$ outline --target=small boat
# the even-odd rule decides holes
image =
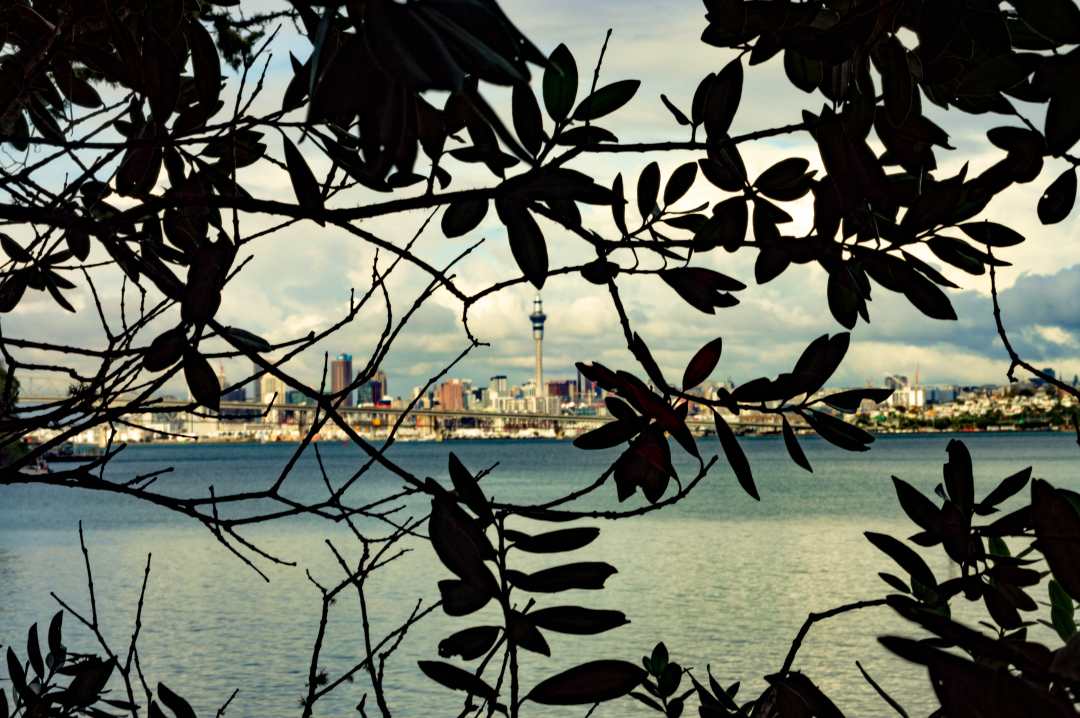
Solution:
[[[89,462],[100,458],[104,455],[102,451],[93,447],[89,447],[84,449],[77,449],[72,443],[67,443],[50,450],[46,455],[47,459],[52,462]]]

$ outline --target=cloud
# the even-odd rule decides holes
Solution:
[[[701,77],[726,65],[734,53],[701,44],[705,5],[683,0],[599,0],[584,5],[576,0],[502,0],[509,17],[546,52],[564,41],[578,58],[583,86],[589,82],[607,27],[614,30],[601,71],[601,84],[628,77],[643,80],[638,96],[605,125],[626,141],[685,138],[690,132],[676,125],[658,100],[661,91],[685,109]],[[678,377],[691,354],[706,341],[721,335],[726,343],[717,377],[741,380],[787,370],[813,336],[841,330],[827,310],[824,273],[816,266],[797,266],[766,286],[753,285],[753,250],[731,254],[718,250],[693,261],[749,283],[740,306],[708,317],[688,307],[661,281],[631,277],[620,280],[622,297],[636,326],[669,376]],[[348,313],[350,296],[361,297],[371,285],[372,247],[345,231],[299,221],[244,248],[256,257],[227,289],[221,319],[277,340],[323,329]],[[1040,193],[1065,166],[1050,160],[1040,179],[1005,192],[989,207],[985,217],[1008,224],[1029,238],[1023,245],[999,251],[1014,266],[1000,271],[1003,310],[1017,348],[1039,365],[1056,365],[1062,373],[1080,371],[1080,318],[1076,311],[1080,288],[1080,222],[1074,218],[1051,228],[1040,226],[1033,211]],[[1002,382],[1007,362],[993,324],[986,279],[941,268],[965,290],[951,293],[960,320],[937,323],[919,315],[904,298],[875,286],[870,323],[858,326],[849,358],[836,381],[857,385],[890,372],[913,373],[917,364],[926,382]],[[571,276],[551,277],[543,293],[546,311],[545,364],[550,377],[572,376],[574,361],[597,360],[619,366],[632,364],[606,290]],[[482,384],[493,374],[506,373],[519,382],[530,375],[533,346],[527,317],[535,290],[520,283],[476,302],[467,311],[471,329],[484,343],[452,372]],[[403,395],[443,367],[467,345],[460,302],[440,290],[421,305],[385,361],[394,393]],[[483,242],[450,270],[456,285],[467,294],[519,276],[494,210],[468,238],[445,239],[438,230],[438,218],[416,241],[417,252],[433,267],[446,267],[476,242]],[[819,109],[823,98],[790,88],[778,57],[747,70],[744,97],[735,120],[736,133],[798,121],[801,109]],[[40,294],[3,321],[6,336],[50,337],[100,345],[102,339],[85,286],[71,296],[81,313],[73,317],[57,311],[48,297]],[[951,134],[956,151],[939,155],[945,172],[955,172],[965,160],[974,174],[999,159],[1001,153],[985,143],[986,129],[1017,122],[1001,115],[963,116],[944,113],[927,101],[925,110]],[[383,330],[387,312],[378,293],[362,313],[337,334],[289,364],[302,378],[317,382],[325,356],[347,351],[363,362]],[[655,158],[666,176],[681,163],[698,159],[693,152],[648,156],[629,154],[596,156],[574,163],[606,183],[622,172],[630,198],[640,169]],[[799,133],[742,146],[752,176],[793,153],[806,157],[820,170],[820,161],[808,135]],[[430,215],[410,212],[358,224],[389,243],[378,255],[383,272]],[[289,75],[288,49],[303,57],[311,48],[285,25],[257,108],[271,112]],[[412,309],[431,277],[422,269],[402,263],[388,280],[391,316],[397,319]],[[286,172],[264,163],[241,172],[256,197],[292,201],[292,190]],[[543,221],[554,267],[591,259],[591,246]],[[485,185],[489,178],[474,167],[450,164],[457,189]],[[606,207],[582,207],[587,224],[605,234],[615,227]],[[120,287],[116,274],[95,272],[106,306],[118,303]],[[333,201],[340,207],[387,200],[389,196],[356,189]],[[720,199],[723,195],[700,179],[682,206]],[[806,232],[809,206],[805,201],[785,206],[797,218],[789,233]],[[245,235],[273,226],[275,218],[243,216]],[[508,92],[485,87],[492,104],[508,117]],[[238,379],[247,366],[226,365],[230,378]],[[317,160],[311,163],[318,175],[329,169]],[[278,152],[277,137],[267,136],[272,151]]]

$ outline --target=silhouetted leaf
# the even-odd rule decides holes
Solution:
[[[78,706],[88,706],[95,702],[107,685],[117,662],[113,657],[106,661],[102,661],[96,657],[84,661],[75,666],[76,671],[75,676],[66,691],[65,702]]]
[[[1027,468],[1005,478],[979,503],[979,507],[986,509],[994,507],[1002,503],[1023,489],[1030,479],[1032,472],[1032,466]]]
[[[652,216],[657,207],[657,201],[660,185],[660,171],[657,162],[651,162],[642,171],[637,182],[637,206],[643,221],[647,222]]]
[[[159,682],[157,688],[158,696],[162,703],[172,711],[177,718],[196,718],[196,714],[188,702],[183,698],[172,691],[164,684]]]
[[[187,349],[187,340],[186,333],[183,327],[175,327],[157,336],[149,345],[144,356],[144,366],[148,371],[156,372],[165,370],[181,359]]]
[[[459,580],[442,580],[437,583],[440,594],[444,611],[451,616],[461,616],[468,615],[483,608],[493,597],[494,591],[467,583]],[[492,586],[495,580],[492,576]]]
[[[459,631],[444,639],[439,643],[438,650],[439,655],[444,658],[451,658],[456,655],[460,656],[463,660],[470,661],[484,655],[494,645],[500,634],[501,630],[498,626],[476,626]]]
[[[240,328],[228,326],[222,328],[222,334],[241,348],[245,350],[257,353],[269,352],[272,348],[269,342],[263,338]]]
[[[448,206],[442,217],[441,226],[446,237],[454,237],[463,236],[477,227],[484,218],[488,210],[488,201],[485,197],[475,199],[464,199],[453,202]]]
[[[778,247],[766,245],[760,251],[755,263],[755,279],[758,284],[765,284],[779,276],[790,266],[791,261],[787,252]]]
[[[611,610],[599,610],[573,606],[558,606],[538,610],[528,614],[537,627],[562,633],[580,635],[592,635],[607,631],[629,623],[623,612]]]
[[[37,629],[37,625],[35,622],[28,631],[27,642],[27,655],[31,666],[38,677],[44,679],[45,675],[45,664],[41,652]]]
[[[611,448],[628,441],[640,432],[642,427],[642,421],[626,421],[620,420],[602,424],[597,428],[580,435],[574,439],[573,444],[577,448],[585,450],[598,450]]]
[[[1050,99],[1047,109],[1044,130],[1047,146],[1052,154],[1059,155],[1066,153],[1080,140],[1080,99],[1075,92],[1068,90],[1058,90]]]
[[[640,80],[621,80],[600,88],[585,98],[578,106],[574,113],[574,119],[578,121],[591,121],[607,115],[619,109],[632,99],[640,85]]]
[[[548,270],[548,254],[544,237],[537,223],[525,206],[516,202],[496,200],[496,208],[500,219],[506,227],[510,247],[515,260],[526,279],[538,289],[542,288],[545,282]]]
[[[930,318],[942,320],[957,320],[957,315],[947,295],[931,281],[918,274],[912,274],[904,291],[905,296],[917,309]]]
[[[718,439],[730,465],[740,485],[746,493],[756,500],[761,500],[754,482],[750,465],[733,431],[720,414],[714,411],[715,425]]]
[[[909,483],[893,475],[892,480],[901,506],[910,519],[924,530],[936,534],[940,533],[941,527],[941,512],[939,508]]]
[[[618,141],[618,137],[608,130],[598,126],[597,125],[575,127],[559,134],[557,138],[557,144],[569,146],[590,146],[606,142],[614,143]]]
[[[622,697],[638,686],[645,677],[645,672],[640,668],[626,661],[612,660],[602,660],[582,664],[544,680],[535,686],[525,698],[544,705],[580,705],[607,701]]]
[[[783,421],[782,431],[786,449],[794,462],[805,470],[812,473],[813,469],[799,443],[796,435],[794,431],[786,417],[782,417]]]
[[[562,122],[566,118],[574,104],[576,98],[578,85],[578,71],[575,59],[568,48],[564,44],[560,44],[553,52],[549,59],[549,64],[544,73],[543,80],[543,94],[545,106],[550,117],[557,122]]]
[[[771,198],[782,201],[791,201],[803,196],[810,190],[810,178],[806,176],[810,164],[805,158],[788,158],[773,165],[766,170],[755,180],[754,185],[760,192]]]
[[[550,656],[550,648],[546,640],[534,624],[530,616],[521,613],[515,610],[510,610],[507,615],[507,632],[509,637],[520,647],[545,656]]]
[[[496,693],[485,681],[469,672],[448,663],[437,661],[419,661],[418,665],[422,672],[436,682],[450,689],[465,692],[492,702],[496,699]]]
[[[1077,178],[1075,166],[1065,171],[1052,182],[1040,199],[1038,205],[1037,211],[1040,221],[1045,225],[1055,224],[1066,219],[1072,210],[1075,202],[1077,191]]]
[[[318,182],[297,147],[287,138],[287,137],[281,136],[285,153],[286,164],[292,185],[298,204],[305,209],[322,211],[324,205]]]
[[[1060,492],[1044,480],[1037,479],[1032,482],[1032,508],[1035,532],[1039,545],[1055,579],[1075,600],[1080,595],[1080,564],[1075,559],[1080,549],[1080,514]]]
[[[531,553],[556,553],[572,551],[584,547],[597,538],[600,532],[596,527],[578,527],[553,531],[537,535],[521,535],[515,538],[513,545],[516,549]]]
[[[188,24],[187,35],[190,45],[192,64],[195,83],[201,105],[208,110],[216,106],[220,94],[221,78],[221,69],[217,49],[207,30],[196,20],[192,19]]]
[[[477,521],[468,515],[446,495],[436,495],[432,500],[432,508],[428,523],[431,544],[442,563],[456,575],[475,587],[495,594],[496,585],[490,570],[483,564],[484,560],[494,559],[495,551]]]
[[[673,116],[678,124],[685,126],[691,124],[690,119],[677,107],[671,102],[665,94],[661,94],[660,97],[662,102]]]
[[[459,498],[473,511],[483,524],[490,523],[493,519],[491,508],[478,483],[471,473],[466,468],[453,451],[449,456],[449,472],[451,480]]]
[[[715,369],[721,356],[722,348],[722,338],[718,337],[700,348],[691,359],[684,371],[682,388],[684,392],[699,385],[707,379]]]
[[[727,293],[746,289],[742,282],[712,270],[698,267],[681,267],[675,269],[665,270],[660,273],[661,279],[671,287],[689,304],[704,313],[713,314],[716,307],[723,308],[733,306],[738,303],[738,299]]]
[[[963,511],[966,516],[971,516],[974,503],[974,482],[971,456],[966,446],[963,442],[953,439],[947,445],[948,460],[943,466],[944,483],[950,499]]]
[[[669,206],[684,196],[692,186],[697,176],[698,165],[694,162],[688,162],[679,166],[672,174],[669,178],[664,190],[664,206]]]
[[[59,655],[65,652],[62,637],[63,611],[58,611],[53,617],[50,622],[48,633],[48,645],[50,654]]]
[[[814,410],[810,410],[803,415],[810,425],[822,438],[840,448],[850,451],[860,452],[869,450],[868,444],[873,442],[874,437],[862,429],[829,414]]]
[[[888,535],[871,532],[864,532],[865,536],[872,544],[891,558],[914,579],[925,586],[932,587],[937,586],[937,582],[933,574],[923,559],[911,549],[898,540]]]
[[[1024,237],[1010,228],[992,222],[985,221],[963,224],[958,227],[972,239],[979,243],[994,247],[1006,247],[1013,246],[1023,243]]]
[[[889,398],[893,393],[893,389],[885,389],[865,388],[843,391],[824,397],[823,401],[832,408],[848,413],[853,413],[857,411],[864,400],[868,400],[876,404],[880,404]]]
[[[619,266],[615,263],[601,260],[595,260],[582,267],[581,272],[582,277],[593,284],[606,286],[610,280],[616,277],[620,270]]]
[[[183,358],[183,369],[186,383],[194,400],[203,406],[216,411],[220,409],[220,401],[221,387],[217,376],[212,369],[208,361],[196,349],[190,348],[185,350]]]
[[[607,578],[618,571],[609,564],[601,562],[579,562],[545,569],[529,574],[513,570],[506,570],[507,580],[515,587],[527,592],[536,593],[551,593],[574,589],[588,589],[595,590],[602,589]]]
[[[524,148],[534,157],[539,153],[544,139],[543,121],[539,105],[531,88],[526,84],[519,84],[514,86],[512,96],[512,112],[514,128]]]
[[[710,83],[704,109],[704,125],[710,138],[718,138],[727,134],[738,108],[741,99],[743,83],[743,70],[740,59],[736,58],[723,68]]]

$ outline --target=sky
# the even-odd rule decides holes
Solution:
[[[699,0],[594,0],[590,2],[505,0],[500,4],[516,23],[545,53],[564,41],[576,56],[583,75],[590,74],[608,27],[614,31],[603,65],[601,83],[631,78],[643,81],[635,99],[604,125],[626,142],[686,138],[687,130],[676,125],[658,99],[661,91],[685,109],[701,77],[726,65],[733,53],[700,43],[705,7]],[[688,307],[657,279],[622,282],[630,317],[668,375],[676,379],[697,347],[722,335],[725,354],[713,379],[741,381],[790,369],[802,349],[817,335],[844,331],[827,310],[824,272],[816,266],[796,266],[766,286],[754,284],[752,249],[732,255],[717,249],[701,262],[748,283],[738,307],[705,316]],[[999,272],[1003,312],[1017,348],[1038,366],[1050,366],[1069,378],[1080,371],[1080,225],[1075,217],[1053,227],[1041,227],[1035,214],[1037,198],[1066,165],[1048,160],[1041,178],[1001,194],[981,217],[1009,225],[1027,237],[1026,243],[998,254],[1013,265]],[[347,311],[351,288],[361,293],[371,285],[372,250],[341,231],[302,222],[257,243],[254,259],[227,289],[219,319],[278,341],[324,327]],[[919,374],[923,384],[1004,383],[1008,361],[994,330],[987,276],[973,277],[941,267],[963,289],[949,292],[960,319],[942,323],[923,317],[901,297],[874,286],[869,323],[855,327],[851,351],[832,384],[879,384],[886,373]],[[542,293],[548,319],[544,345],[546,378],[570,378],[576,361],[596,361],[628,369],[632,364],[605,290],[575,278],[550,278]],[[535,290],[518,285],[475,306],[469,316],[474,333],[487,343],[449,373],[484,385],[493,374],[506,374],[517,384],[531,377],[533,347],[528,317]],[[457,302],[441,291],[421,308],[384,362],[392,394],[406,396],[467,346]],[[445,262],[475,241],[485,241],[455,269],[457,283],[470,291],[519,274],[506,246],[505,234],[492,211],[476,231],[462,239],[444,239],[435,223],[418,238],[419,253],[432,262]],[[803,108],[818,110],[824,101],[789,86],[778,58],[747,70],[744,94],[732,133],[797,122]],[[81,312],[62,316],[46,295],[35,296],[3,321],[6,334],[99,342],[88,293],[83,288],[72,298]],[[1003,156],[984,139],[987,128],[1018,123],[1003,116],[967,117],[938,113],[931,116],[950,133],[957,151],[938,151],[943,175],[954,173],[966,159],[974,175]],[[386,318],[379,305],[290,366],[300,376],[316,383],[325,353],[349,352],[362,364]],[[804,156],[819,170],[821,161],[807,133],[741,146],[751,177],[788,155]],[[622,171],[632,197],[633,180],[648,161],[656,158],[665,174],[697,154],[593,158],[576,165],[606,183]],[[255,109],[270,109],[289,77],[288,50],[306,58],[308,43],[284,27],[269,67],[266,97]],[[242,177],[254,196],[293,201],[287,174],[264,165]],[[411,238],[427,215],[412,213],[363,223],[363,227],[399,245]],[[395,316],[410,306],[426,280],[419,271],[396,271],[389,282]],[[543,224],[554,266],[584,258],[582,244],[549,224]],[[681,206],[722,199],[723,195],[700,179]],[[601,229],[613,227],[607,208],[585,207],[585,219]],[[455,173],[455,187],[478,186],[486,176],[465,169]],[[796,217],[795,230],[805,229],[809,213],[804,200],[785,207]],[[508,116],[508,95],[499,88],[484,88],[493,105]],[[235,362],[224,366],[230,380],[239,380],[247,367]],[[245,233],[267,225],[263,218],[244,217]],[[119,289],[114,280],[104,293],[115,300]],[[342,207],[370,199],[353,194]],[[327,168],[312,160],[317,176]]]

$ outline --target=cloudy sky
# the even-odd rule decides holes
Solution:
[[[700,43],[705,8],[699,0],[596,0],[592,2],[503,0],[503,8],[545,53],[565,41],[586,73],[591,71],[607,28],[615,30],[603,68],[602,83],[631,77],[644,81],[636,98],[605,125],[625,141],[686,138],[659,101],[661,91],[686,108],[700,77],[725,65],[732,54]],[[803,347],[818,334],[843,330],[830,316],[825,299],[825,274],[816,267],[795,267],[767,286],[753,285],[753,250],[731,255],[719,250],[702,261],[750,284],[740,306],[708,317],[686,306],[660,281],[625,281],[624,292],[633,320],[665,369],[675,378],[696,347],[718,335],[725,338],[725,355],[715,378],[742,380],[789,369]],[[301,223],[259,242],[254,259],[227,292],[220,317],[272,339],[283,339],[325,326],[347,310],[350,290],[370,287],[372,251],[341,231]],[[1033,210],[1040,193],[1065,167],[1049,161],[1040,179],[1001,195],[983,216],[1009,225],[1027,236],[1026,244],[999,253],[1014,265],[1000,272],[1005,316],[1018,347],[1039,365],[1051,366],[1068,377],[1080,371],[1080,239],[1076,217],[1050,228],[1040,226]],[[857,326],[851,353],[837,376],[837,384],[879,383],[885,373],[920,374],[924,383],[1003,383],[1007,361],[992,326],[988,279],[944,271],[964,289],[950,293],[960,321],[943,323],[924,318],[903,299],[875,286],[870,323]],[[572,377],[574,361],[596,360],[622,367],[630,363],[605,291],[576,278],[552,278],[543,291],[548,320],[544,359],[548,378]],[[484,385],[491,374],[504,373],[520,383],[530,375],[532,345],[527,317],[534,292],[522,285],[477,304],[470,316],[474,332],[492,346],[478,350],[452,373]],[[444,292],[431,298],[395,345],[385,365],[393,394],[405,395],[466,346],[457,303]],[[471,291],[518,274],[493,211],[467,238],[445,240],[434,224],[418,241],[419,252],[432,262],[445,262],[476,240],[485,239],[479,250],[455,268],[458,284]],[[785,80],[779,58],[749,70],[734,133],[798,121],[801,108],[820,109],[823,99],[796,91]],[[952,173],[967,159],[974,175],[1002,156],[984,139],[987,128],[1016,122],[1000,116],[958,118],[940,113],[932,117],[950,132],[956,151],[937,155],[945,173]],[[5,333],[31,335],[47,332],[80,339],[98,336],[87,314],[60,317],[47,296],[26,303],[4,323]],[[321,352],[347,352],[364,359],[385,318],[380,308],[361,317],[315,351],[298,359],[294,369],[312,381],[321,367]],[[798,153],[820,168],[816,150],[805,133],[742,147],[751,177],[783,157]],[[304,58],[310,49],[285,28],[269,68],[267,98],[278,96],[289,75],[287,50]],[[634,179],[651,157],[589,159],[577,166],[608,183],[617,172]],[[244,179],[255,196],[293,201],[287,175],[264,167]],[[424,222],[425,214],[407,214],[365,223],[363,227],[400,245]],[[423,285],[424,275],[404,269],[390,283],[396,312],[410,305]],[[583,258],[581,243],[544,224],[555,266]],[[701,179],[683,202],[684,207],[723,198]],[[612,226],[607,212],[587,207],[585,219],[601,229]],[[665,174],[695,155],[656,156]],[[485,178],[465,170],[454,174],[457,187],[476,186]],[[808,213],[805,204],[793,203],[796,231],[804,229]],[[508,110],[505,93],[488,91],[492,104]],[[257,218],[244,218],[247,233],[266,224]],[[239,379],[244,367],[228,365],[229,379]],[[86,296],[76,298],[77,307],[93,311]]]

